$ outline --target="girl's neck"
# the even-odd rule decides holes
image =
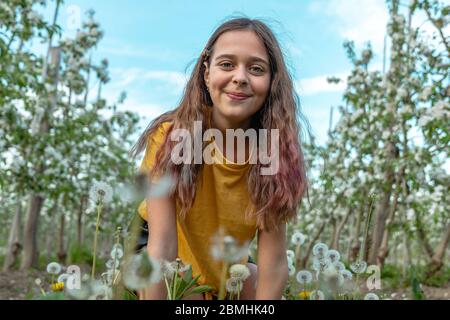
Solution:
[[[210,115],[209,127],[217,129],[222,132],[223,140],[223,146],[218,146],[222,154],[225,155],[227,154],[226,131],[227,129],[231,129],[235,130],[237,129],[241,129],[245,131],[251,127],[251,118],[243,122],[237,123],[233,123],[223,118],[217,116],[213,109]],[[234,148],[234,159],[228,159],[237,164],[237,154],[243,150],[238,151],[238,147],[237,138],[235,137],[233,146],[227,146]],[[249,158],[251,150],[250,145],[248,139],[245,139],[245,161],[247,162]]]
[[[251,119],[249,119],[239,122],[234,122],[229,120],[222,117],[219,117],[216,112],[215,113],[214,110],[211,113],[211,118],[210,127],[213,128],[217,129],[221,131],[224,136],[226,132],[226,129],[232,129],[234,130],[241,129],[245,131],[251,127]]]

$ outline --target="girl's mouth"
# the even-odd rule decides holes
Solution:
[[[227,93],[227,95],[231,100],[236,101],[243,101],[249,98],[249,96],[237,95],[231,93]]]

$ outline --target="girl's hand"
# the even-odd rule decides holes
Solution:
[[[276,230],[267,231],[263,230],[258,230],[258,276],[256,294],[256,300],[280,300],[281,298],[288,279],[288,266],[286,252],[286,225],[284,224]]]

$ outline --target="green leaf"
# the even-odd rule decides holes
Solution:
[[[184,296],[184,293],[197,283],[197,281],[200,277],[200,275],[199,275],[192,279],[188,282],[184,282],[183,290],[182,291],[181,289],[179,294],[177,294],[177,298],[181,298],[180,299]]]
[[[210,292],[214,289],[213,288],[207,285],[201,285],[194,288],[187,292],[185,296],[190,296],[188,295],[194,294],[206,292]]]
[[[192,277],[192,266],[189,266],[188,270],[185,273],[183,277],[183,279],[185,282],[189,282]]]

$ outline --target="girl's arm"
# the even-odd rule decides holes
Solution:
[[[268,231],[258,230],[258,274],[255,300],[280,300],[281,298],[288,279],[288,268],[286,252],[286,225],[284,224],[276,230]]]
[[[175,201],[166,195],[165,197],[155,199],[147,199],[147,219],[149,227],[149,233],[147,249],[149,255],[159,260],[173,261],[177,258],[178,250],[177,230],[176,219],[176,212]],[[167,297],[167,291],[164,280],[161,281],[146,289],[144,291],[141,295],[141,299],[148,300],[165,300]]]

